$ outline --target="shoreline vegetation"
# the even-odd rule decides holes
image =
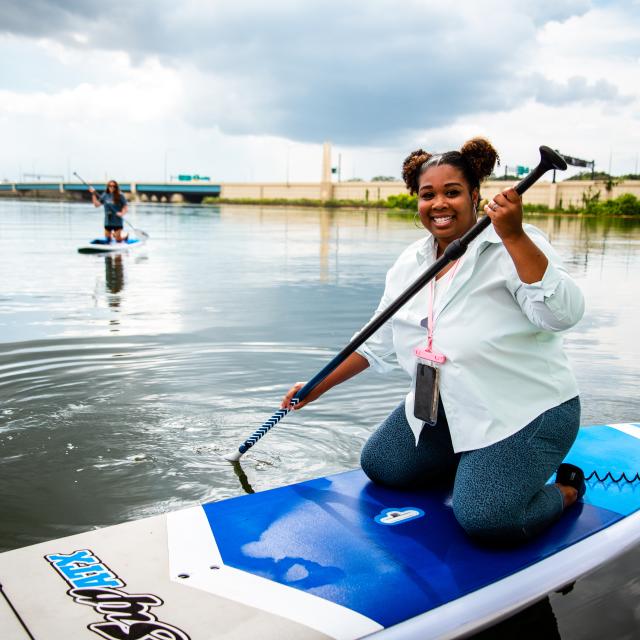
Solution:
[[[286,207],[340,209],[359,211],[386,211],[389,215],[402,216],[413,216],[417,210],[417,197],[406,194],[397,194],[381,200],[335,199],[325,200],[300,198],[296,199],[278,198],[238,198],[204,197],[200,203],[205,206],[230,205]],[[609,218],[628,218],[640,220],[640,199],[629,193],[624,193],[616,198],[600,201],[600,191],[593,192],[589,187],[582,196],[581,206],[572,205],[564,207],[561,199],[556,208],[541,204],[524,203],[523,208],[525,214],[583,216]],[[14,193],[0,192],[0,200],[66,201],[71,202],[79,201],[78,193],[57,193],[41,192],[34,194],[20,194],[18,198]],[[480,204],[480,211],[488,200],[482,200]],[[183,203],[171,201],[178,206]]]
[[[412,215],[417,209],[417,196],[411,196],[407,194],[391,195],[387,199],[373,201],[348,199],[344,200],[331,200],[268,198],[263,199],[251,198],[232,198],[204,197],[202,205],[228,204],[233,205],[276,206],[322,208],[338,208],[387,210],[396,214],[403,214]],[[628,216],[640,218],[640,199],[631,194],[624,194],[613,199],[601,201],[599,192],[594,194],[588,193],[583,196],[582,206],[578,207],[572,205],[564,209],[561,202],[558,207],[553,208],[540,204],[523,204],[524,213],[552,214],[551,213],[606,216]],[[480,202],[481,210],[487,200]]]

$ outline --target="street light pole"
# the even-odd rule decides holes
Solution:
[[[174,151],[176,150],[173,148],[166,148],[164,154],[164,182],[167,183],[168,173],[168,156],[169,152]]]

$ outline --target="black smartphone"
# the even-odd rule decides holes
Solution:
[[[437,421],[439,393],[439,371],[438,369],[423,362],[417,362],[416,378],[414,400],[414,416],[431,426],[435,425]]]

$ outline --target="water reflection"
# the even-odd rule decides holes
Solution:
[[[320,281],[324,283],[329,282],[330,266],[330,257],[331,245],[335,243],[336,263],[339,246],[339,234],[338,232],[339,226],[335,224],[335,212],[331,211],[324,211],[320,216],[319,224],[320,228],[320,245],[319,249],[320,267]],[[332,236],[335,228],[335,238]]]
[[[472,636],[473,640],[511,640],[516,637],[520,640],[561,640],[557,620],[548,597],[540,601],[507,619],[479,633]]]
[[[556,249],[561,252],[564,262],[574,268],[574,275],[586,274],[590,271],[601,275],[605,268],[605,255],[609,261],[614,258],[627,266],[637,258],[640,239],[640,225],[638,219],[628,218],[611,218],[597,217],[536,215],[527,217],[526,221],[536,226],[546,233]]]
[[[124,287],[125,282],[123,258],[123,254],[105,255],[105,284],[108,295],[108,305],[111,310],[117,313],[120,311],[121,299],[120,294]],[[110,318],[109,323],[111,332],[118,332],[120,323],[117,315]]]
[[[252,494],[256,492],[251,485],[246,474],[243,469],[239,462],[232,462],[233,470],[240,482],[242,489],[248,494]]]
[[[109,293],[114,294],[120,293],[124,286],[124,276],[123,255],[114,255],[112,256],[105,256],[105,274],[106,288]],[[114,301],[114,305],[109,306],[119,306],[119,299]]]

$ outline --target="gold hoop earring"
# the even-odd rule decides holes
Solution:
[[[413,218],[414,226],[419,229],[423,228],[423,226],[420,222],[420,224],[418,224],[418,218],[419,214],[420,213],[416,212]]]

